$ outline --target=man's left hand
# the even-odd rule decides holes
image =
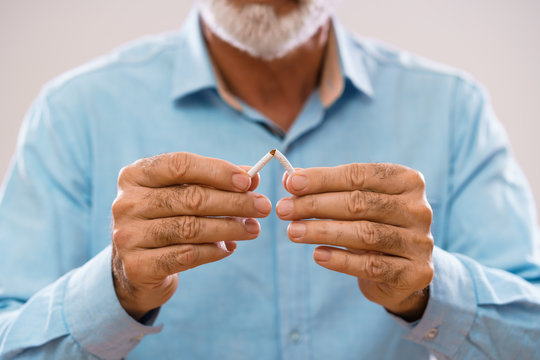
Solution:
[[[277,203],[276,212],[282,220],[293,220],[288,229],[288,235],[291,240],[298,243],[328,245],[316,247],[313,255],[316,262],[325,268],[357,277],[359,287],[365,297],[408,321],[419,320],[427,306],[428,298],[427,290],[433,276],[432,250],[434,245],[430,229],[432,218],[432,211],[425,194],[425,183],[422,174],[410,168],[393,164],[350,164],[331,168],[318,168],[300,169],[290,176],[285,175],[283,180],[285,188],[294,196],[282,199]]]

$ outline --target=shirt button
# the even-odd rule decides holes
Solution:
[[[298,331],[296,330],[294,330],[290,332],[289,337],[290,341],[294,343],[298,343],[300,340],[300,335]]]
[[[424,338],[427,340],[431,340],[433,339],[437,336],[438,332],[438,329],[436,328],[432,328],[425,334]]]

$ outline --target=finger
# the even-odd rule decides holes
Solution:
[[[124,261],[124,270],[129,279],[141,279],[156,280],[208,263],[214,262],[222,259],[232,254],[235,247],[234,243],[229,243],[229,248],[226,247],[227,244],[223,242],[218,243],[196,244],[184,244],[152,249],[138,250],[134,251],[129,258],[137,260]]]
[[[385,253],[410,259],[412,256],[412,252],[408,244],[415,242],[405,240],[412,236],[410,232],[406,229],[389,225],[365,221],[341,221],[315,220],[313,221],[295,221],[290,224],[287,231],[290,239],[295,242],[309,244],[322,244],[369,251],[376,251]]]
[[[353,253],[347,250],[324,246],[315,249],[313,257],[318,264],[328,269],[354,276],[361,279],[393,285],[397,285],[403,283],[405,274],[410,266],[409,260],[397,257],[371,253]]]
[[[276,206],[277,215],[284,220],[297,220],[314,218],[323,219],[350,220],[367,220],[399,226],[406,226],[411,222],[414,214],[409,212],[404,201],[399,196],[363,191],[353,191],[351,192],[342,192],[315,194],[307,195],[299,197],[292,197],[281,199]]]
[[[283,174],[282,179],[283,186],[284,186],[287,191],[291,192],[288,188],[288,179],[290,176],[286,170]],[[295,173],[300,170],[303,168],[295,168]]]
[[[286,189],[294,195],[299,195],[328,192],[363,190],[389,194],[399,194],[410,191],[416,190],[423,190],[425,185],[423,175],[417,171],[400,165],[384,163],[355,163],[334,167],[321,167],[302,169],[289,176],[287,180]]]
[[[229,162],[219,159],[206,157],[190,153],[182,152],[163,154],[148,158],[142,159],[122,169],[119,176],[119,184],[132,184],[142,186],[155,188],[181,184],[199,184],[211,186],[215,188],[231,191],[242,192],[247,191],[251,185],[251,180],[245,170]]]
[[[251,179],[251,184],[248,190],[249,191],[255,191],[255,190],[258,186],[260,182],[260,176],[257,172]],[[239,167],[247,172],[253,166],[240,165]]]
[[[267,216],[270,212],[272,207],[270,201],[263,195],[251,192],[241,193],[236,193],[195,185],[182,185],[163,188],[153,189],[139,195],[142,199],[134,204],[133,212],[139,216],[147,219],[185,215],[208,216],[251,217],[258,218]]]
[[[154,248],[182,244],[209,243],[223,241],[246,240],[255,239],[258,235],[260,231],[260,225],[255,219],[249,218],[245,219],[239,218],[209,218],[190,216],[179,216],[139,222],[144,224],[144,228],[135,227],[133,237],[138,233],[142,235],[142,240],[135,245],[140,248]]]

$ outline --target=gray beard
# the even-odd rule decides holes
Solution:
[[[277,16],[271,5],[263,4],[249,4],[239,8],[231,4],[229,0],[196,0],[196,5],[200,12],[202,18],[211,31],[223,40],[254,57],[269,61],[274,59],[281,58],[311,38],[316,32],[329,18],[333,13],[338,0],[301,0],[298,8],[282,16]]]

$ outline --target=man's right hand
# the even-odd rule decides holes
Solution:
[[[115,290],[121,304],[132,317],[139,319],[149,311],[162,305],[175,293],[178,283],[178,273],[200,265],[220,260],[231,254],[236,247],[235,240],[249,240],[257,237],[260,230],[259,224],[254,218],[266,217],[271,212],[271,203],[265,196],[251,192],[258,186],[258,175],[251,180],[244,169],[223,160],[186,153],[170,153],[140,160],[122,169],[118,181],[118,193],[113,205],[112,267]]]

